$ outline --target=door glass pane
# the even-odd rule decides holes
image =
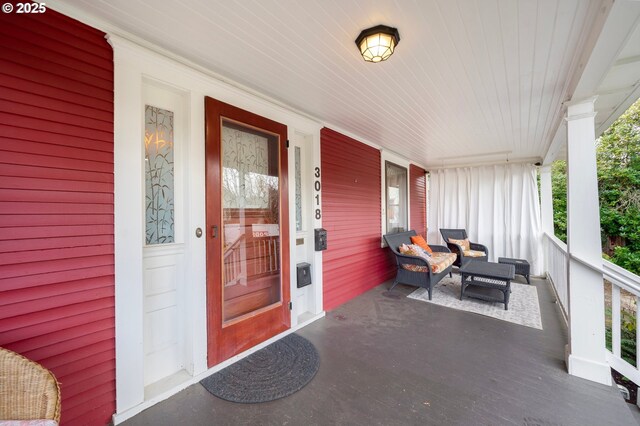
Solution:
[[[145,151],[145,199],[146,245],[170,243],[175,242],[174,229],[174,148],[173,144],[174,132],[174,112],[148,105],[145,105],[145,133],[144,137]]]
[[[280,193],[279,182],[279,138],[275,135],[241,125],[235,122],[222,119],[222,197],[223,225],[223,320],[228,321],[278,302],[281,298],[279,208]]]
[[[387,221],[386,233],[394,233],[406,231],[408,222],[407,215],[407,169],[389,162],[385,162],[386,201]]]

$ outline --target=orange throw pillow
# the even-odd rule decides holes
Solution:
[[[417,245],[424,249],[427,253],[432,254],[433,254],[433,252],[425,240],[422,236],[418,235],[419,236],[411,236],[411,241],[412,243]]]

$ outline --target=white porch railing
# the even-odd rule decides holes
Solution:
[[[605,281],[611,283],[611,311],[612,351],[607,350],[607,360],[611,367],[637,384],[640,384],[640,334],[640,311],[637,307],[640,299],[640,277],[604,259],[602,269],[590,265],[586,265],[603,274],[603,286]],[[543,238],[545,261],[549,278],[553,285],[564,313],[568,313],[568,295],[567,270],[568,256],[566,244],[548,233],[544,233]],[[626,299],[633,298],[635,302],[635,312],[630,313],[635,317],[636,331],[636,367],[622,358],[621,337],[622,314],[624,307],[621,302],[621,289],[627,293]]]
[[[548,276],[553,285],[561,307],[566,320],[568,320],[568,294],[567,271],[567,263],[568,259],[567,250],[567,245],[556,237],[545,232],[543,238],[545,262],[547,269]]]
[[[612,335],[612,351],[607,351],[607,358],[611,367],[637,384],[640,384],[640,371],[637,366],[640,366],[640,333],[638,327],[640,324],[640,311],[637,307],[640,296],[640,277],[606,260],[603,260],[603,270],[604,278],[611,283]],[[635,316],[636,333],[635,335],[636,347],[636,366],[634,366],[622,358],[621,353],[621,330],[622,318],[621,316],[623,307],[621,303],[621,289],[625,290],[629,296],[635,300],[635,312],[630,313]]]

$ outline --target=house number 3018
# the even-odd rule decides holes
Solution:
[[[320,206],[320,197],[319,193],[321,189],[321,184],[319,179],[320,177],[320,169],[319,167],[315,167],[315,171],[314,176],[315,176],[314,187],[316,193],[315,196],[316,207],[315,212],[315,219],[321,219],[322,216]]]

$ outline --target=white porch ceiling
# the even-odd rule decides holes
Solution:
[[[595,104],[597,112],[596,119],[597,133],[599,134],[605,131],[610,125],[617,118],[634,102],[640,97],[640,26],[637,26],[622,49],[617,56],[615,61],[596,91],[597,99]]]
[[[544,158],[562,118],[562,103],[570,98],[583,68],[610,8],[611,0],[549,0],[527,1],[499,0],[306,0],[179,0],[65,0],[46,3],[72,15],[90,17],[106,29],[119,28],[318,119],[324,124],[396,152],[424,166],[435,167],[466,163],[526,160],[537,161]],[[353,41],[361,30],[379,23],[399,28],[401,40],[395,54],[386,62],[378,64],[364,63]],[[630,51],[628,58],[637,57],[640,52]],[[621,62],[619,72],[627,68]]]

